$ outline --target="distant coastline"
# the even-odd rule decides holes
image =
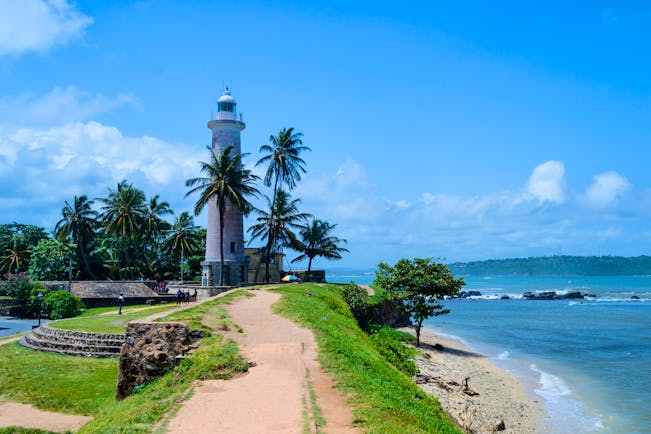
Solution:
[[[457,274],[489,276],[504,275],[540,276],[549,275],[606,276],[633,275],[651,275],[651,256],[624,257],[618,256],[577,256],[559,255],[554,256],[519,258],[495,259],[467,262],[457,262],[449,265],[452,271]]]

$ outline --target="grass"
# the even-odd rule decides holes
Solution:
[[[229,378],[236,373],[248,371],[248,364],[233,341],[216,334],[207,333],[198,349],[191,353],[172,371],[139,389],[139,391],[122,401],[115,401],[115,388],[118,366],[118,359],[99,359],[68,356],[29,350],[14,342],[0,347],[0,393],[5,399],[32,404],[41,409],[67,413],[91,415],[95,418],[81,429],[79,433],[150,433],[160,428],[161,420],[173,411],[180,401],[189,396],[193,382],[197,380]],[[234,298],[247,294],[244,290],[237,292],[168,316],[176,321],[200,324],[205,329],[227,319],[221,304],[232,302]],[[3,428],[0,433],[47,433],[37,430]],[[82,329],[91,328],[82,326],[83,321],[93,322],[102,317],[90,316],[79,319]],[[154,313],[149,309],[145,315]]]
[[[75,357],[43,352],[26,349],[16,342],[0,346],[0,395],[9,400],[32,404],[42,409],[73,414],[96,415],[101,409],[114,400],[117,374],[117,360]]]
[[[100,315],[96,314],[92,316],[88,315],[82,316],[51,322],[49,326],[55,328],[67,330],[81,331],[97,333],[125,333],[126,323],[132,320],[145,317],[177,307],[174,303],[149,309],[141,310],[135,312],[123,311],[123,315],[118,315],[117,310],[112,314],[108,315]]]
[[[0,434],[56,434],[49,431],[31,428],[25,428],[19,427],[12,426],[0,428]]]
[[[284,296],[274,307],[274,311],[312,330],[319,344],[319,360],[325,370],[331,375],[348,400],[353,409],[355,426],[367,432],[398,433],[458,433],[462,432],[441,409],[437,400],[424,392],[406,375],[388,362],[377,350],[374,343],[357,325],[355,321],[331,309],[324,300],[324,294],[340,294],[341,288],[331,285],[320,286],[306,284],[286,286],[276,290]],[[311,297],[304,295],[308,289],[313,293]]]

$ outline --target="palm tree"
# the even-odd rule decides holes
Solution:
[[[220,280],[220,286],[224,281],[224,254],[223,249],[224,215],[228,206],[234,206],[240,209],[246,215],[254,208],[245,197],[253,195],[260,194],[253,184],[258,177],[252,174],[250,170],[242,168],[242,154],[231,155],[234,146],[229,146],[222,150],[216,151],[208,147],[211,153],[210,163],[200,162],[201,170],[206,176],[188,179],[185,185],[191,189],[186,193],[186,197],[195,193],[199,193],[199,197],[195,205],[194,212],[197,216],[209,202],[214,199],[219,212],[220,240],[220,263],[221,267]]]
[[[62,210],[62,219],[57,222],[55,229],[56,236],[59,241],[64,242],[69,239],[76,245],[84,265],[87,276],[92,279],[93,275],[89,265],[87,248],[95,237],[95,231],[98,225],[97,219],[98,213],[90,208],[94,202],[85,195],[74,196],[72,206],[67,200]]]
[[[133,268],[130,262],[128,241],[142,234],[142,230],[146,213],[145,194],[140,190],[123,180],[117,186],[116,190],[108,189],[109,193],[107,198],[97,198],[105,205],[101,207],[102,212],[99,216],[105,225],[105,233],[111,234],[116,240],[116,244],[119,246],[121,240],[122,247],[125,257],[125,267],[128,271],[132,280],[133,278]],[[118,264],[118,272],[121,280],[122,277],[121,270]],[[115,258],[119,261],[119,251]]]
[[[2,269],[7,272],[11,273],[12,270],[14,270],[16,274],[21,270],[21,265],[24,270],[24,265],[28,262],[28,258],[31,251],[30,249],[21,249],[15,246],[12,248],[8,248],[5,255],[0,262]]]
[[[293,248],[298,251],[303,253],[291,261],[293,263],[309,258],[307,273],[309,276],[313,259],[318,256],[331,260],[337,259],[341,259],[341,252],[348,252],[347,249],[339,246],[340,243],[346,243],[346,240],[335,237],[331,233],[337,225],[318,219],[313,219],[310,223],[302,228],[300,232],[301,240],[296,243]]]
[[[181,281],[183,281],[183,263],[185,255],[191,255],[200,242],[199,235],[197,231],[197,226],[194,225],[193,218],[188,212],[182,212],[180,216],[176,217],[171,229],[167,230],[168,235],[163,244],[163,250],[172,255],[179,251],[181,260]]]
[[[143,253],[144,257],[149,261],[149,265],[155,262],[156,256],[159,256],[160,250],[158,247],[161,239],[171,227],[169,223],[161,216],[173,214],[171,209],[169,203],[165,201],[159,202],[159,195],[155,195],[150,199],[144,215]],[[150,246],[149,253],[147,252]]]
[[[251,234],[251,241],[258,239],[271,239],[271,244],[273,248],[280,249],[294,245],[297,239],[294,231],[297,231],[304,227],[300,224],[312,215],[305,213],[299,213],[297,206],[301,199],[291,199],[290,194],[282,189],[277,189],[276,196],[273,201],[266,196],[269,212],[262,210],[256,210],[258,216],[256,220],[258,223],[250,227],[248,230]]]
[[[273,182],[273,191],[272,196],[274,202],[275,200],[279,182],[285,184],[290,191],[295,187],[297,182],[301,180],[301,174],[306,172],[305,166],[305,161],[299,156],[302,151],[310,151],[309,147],[303,146],[302,137],[302,133],[294,133],[294,128],[284,128],[278,132],[278,136],[271,135],[269,136],[270,145],[261,145],[260,152],[268,154],[260,158],[256,165],[268,163],[267,170],[264,179],[264,185],[270,188]],[[270,227],[268,234],[268,239],[265,251],[266,261],[266,267],[265,280],[269,282],[269,263],[273,241],[272,237],[273,231]],[[273,221],[273,211],[276,205],[272,202],[270,220]]]

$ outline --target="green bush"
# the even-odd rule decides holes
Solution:
[[[52,319],[67,318],[73,317],[79,315],[85,306],[81,300],[81,299],[64,290],[59,290],[51,292],[44,297],[43,304],[43,315]]]
[[[417,350],[413,347],[407,346],[402,342],[412,342],[416,338],[407,333],[401,332],[388,327],[382,327],[376,331],[370,336],[375,348],[387,361],[406,374],[413,376],[417,371],[417,366],[413,358],[417,355]]]
[[[350,308],[360,327],[365,328],[367,327],[369,319],[369,308],[367,291],[353,282],[352,282],[344,288],[342,292],[342,296],[344,300]]]
[[[345,316],[351,318],[355,318],[349,307],[342,299],[333,294],[329,293],[325,293],[319,297],[333,310]]]

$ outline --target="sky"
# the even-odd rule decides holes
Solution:
[[[335,235],[346,239],[349,251],[340,262],[315,261],[315,267],[372,267],[381,261],[392,263],[403,257],[431,257],[451,261],[546,255],[651,255],[651,44],[651,1],[503,2],[449,1],[433,2],[308,2],[136,1],[0,0],[0,223],[21,222],[52,229],[61,216],[61,208],[77,194],[100,198],[124,178],[150,196],[158,193],[178,213],[192,210],[195,198],[186,196],[185,180],[198,175],[198,161],[207,161],[211,134],[206,125],[225,86],[230,86],[247,126],[241,135],[246,164],[260,175],[265,169],[256,165],[260,147],[282,128],[291,127],[304,134],[306,173],[291,195],[301,199],[300,209],[337,225]],[[195,220],[205,226],[205,213]]]

